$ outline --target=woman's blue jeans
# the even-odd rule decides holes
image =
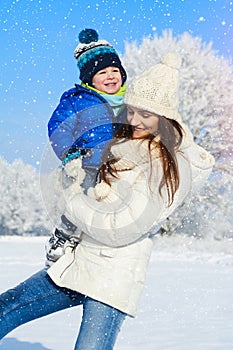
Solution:
[[[51,279],[45,270],[41,270],[14,288],[7,291],[0,296],[0,339],[17,327],[32,320],[39,318],[57,311],[79,305],[83,305],[83,316],[78,336],[74,350],[109,350],[113,349],[115,341],[121,325],[127,315],[116,309],[78,293],[65,288],[58,287]]]

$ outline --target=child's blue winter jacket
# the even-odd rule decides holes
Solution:
[[[114,114],[113,110],[109,103],[99,94],[92,90],[90,90],[79,85],[74,86],[76,87],[65,92],[61,97],[59,104],[53,113],[48,123],[48,132],[52,147],[59,159],[63,160],[68,153],[80,149],[90,149],[92,150],[89,155],[84,157],[83,162],[83,166],[96,167],[101,163],[101,159],[102,153],[106,146],[107,142],[112,139],[113,133],[125,117],[125,113],[121,113],[117,118]]]

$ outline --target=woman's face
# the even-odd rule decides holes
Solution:
[[[133,138],[140,138],[146,136],[150,134],[155,134],[155,133],[158,129],[159,116],[150,112],[133,107],[129,106],[127,106],[127,120],[132,127],[133,131]]]
[[[120,72],[119,68],[110,66],[99,71],[93,76],[92,81],[93,86],[97,89],[105,93],[110,94],[115,94],[121,88],[122,82],[121,72]]]

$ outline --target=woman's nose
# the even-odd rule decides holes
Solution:
[[[130,124],[134,126],[141,124],[140,123],[140,119],[137,113],[135,113],[131,115]]]

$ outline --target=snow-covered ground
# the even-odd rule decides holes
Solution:
[[[171,237],[157,237],[149,267],[146,287],[142,297],[136,319],[128,318],[123,326],[115,348],[117,350],[228,350],[233,349],[233,241],[224,242],[207,240],[198,241],[187,237],[175,236]],[[60,312],[22,326],[12,332],[0,342],[0,350],[72,350],[79,326],[81,315],[80,307]],[[43,267],[45,238],[0,237],[0,291],[4,291],[27,277],[34,272]]]

